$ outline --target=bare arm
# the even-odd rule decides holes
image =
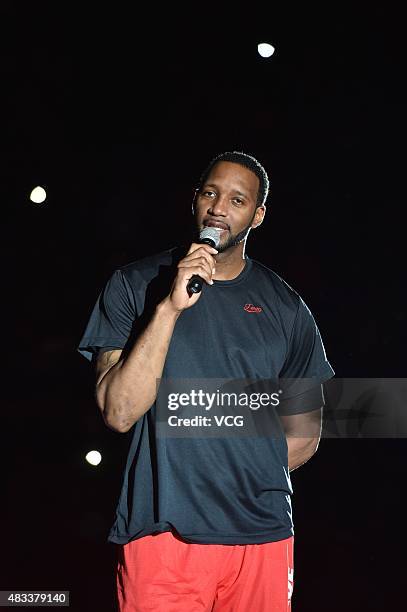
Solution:
[[[286,435],[288,450],[288,466],[290,472],[307,462],[317,450],[320,438],[322,425],[322,408],[315,410],[300,414],[285,416],[280,416]]]
[[[169,295],[158,305],[152,318],[147,326],[137,339],[127,357],[123,359],[121,350],[109,351],[100,355],[97,365],[96,400],[107,426],[118,432],[127,432],[149,409],[155,401],[157,393],[157,379],[161,378],[169,346],[176,322],[183,310],[194,305],[200,297],[200,293],[188,296],[186,288],[189,279],[195,274],[199,274],[207,283],[211,284],[215,261],[213,256],[217,251],[206,245],[193,244],[187,255],[178,265],[178,272]]]

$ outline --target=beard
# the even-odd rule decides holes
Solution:
[[[234,247],[245,240],[250,232],[251,226],[255,216],[255,211],[248,225],[241,231],[237,234],[232,234],[230,233],[225,242],[220,244],[217,248],[218,252],[220,253],[224,252],[230,248]],[[195,236],[194,241],[199,242],[200,228],[196,226],[194,231]]]
[[[230,248],[234,247],[245,240],[249,234],[251,227],[251,223],[246,228],[237,234],[234,235],[232,234],[229,235],[226,240],[223,244],[221,243],[217,248],[218,252],[220,253],[224,252]]]

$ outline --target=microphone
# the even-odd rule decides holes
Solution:
[[[199,238],[197,242],[201,244],[207,244],[216,249],[218,248],[220,241],[220,230],[214,227],[205,227],[200,233]],[[189,281],[187,285],[187,291],[190,296],[193,294],[201,292],[204,281],[199,275],[193,275]]]

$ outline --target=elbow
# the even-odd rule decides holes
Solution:
[[[135,423],[135,419],[130,417],[127,411],[117,402],[113,404],[105,402],[103,406],[99,405],[105,425],[110,429],[118,433],[127,433]]]
[[[103,419],[108,428],[118,433],[127,433],[138,420],[140,417],[135,418],[133,413],[129,414],[121,405],[116,403],[115,405],[106,404],[101,410]]]
[[[120,406],[116,405],[113,406],[105,404],[103,407],[99,406],[101,410],[103,419],[106,426],[110,429],[118,433],[127,433],[135,423],[135,420],[129,417],[125,411],[121,410]]]
[[[101,413],[104,423],[108,428],[117,433],[127,433],[134,423],[123,417],[123,412],[117,402],[113,405],[108,400],[106,391],[104,391],[102,387],[98,385],[96,388],[95,396],[96,402]]]
[[[127,433],[131,428],[134,423],[127,423],[122,421],[118,419],[113,419],[104,413],[102,413],[103,419],[106,426],[113,431],[117,433]]]

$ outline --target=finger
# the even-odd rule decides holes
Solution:
[[[203,259],[207,261],[211,268],[216,267],[216,260],[213,255],[209,254],[206,250],[197,250],[192,253],[179,262],[179,263],[196,261],[196,263],[200,263]]]
[[[201,249],[204,251],[214,255],[218,253],[217,249],[210,246],[211,245],[204,244],[192,243],[190,248],[188,251],[187,255],[189,255],[194,252]]]
[[[190,258],[186,258],[178,263],[178,268],[183,267],[187,267],[193,265],[207,265],[211,269],[216,266],[216,262],[212,256],[204,256],[203,255],[199,256]]]
[[[212,272],[202,265],[196,265],[198,266],[193,266],[181,269],[179,273],[179,279],[182,284],[186,283],[195,275],[200,276],[207,283],[213,285],[212,276]]]
[[[189,269],[195,267],[199,267],[205,269],[211,277],[214,272],[215,267],[212,261],[208,261],[205,257],[198,257],[191,260],[184,260],[178,264],[178,270],[187,268]]]

